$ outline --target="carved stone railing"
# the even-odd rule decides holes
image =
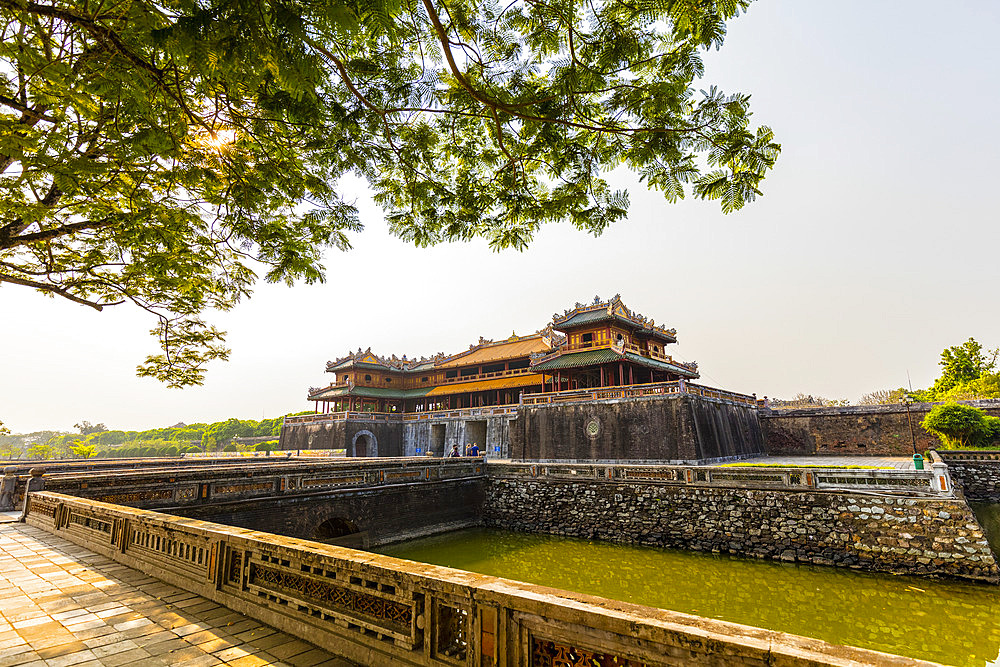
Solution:
[[[338,421],[350,420],[384,422],[389,422],[398,421],[402,413],[382,412],[354,411],[340,411],[342,412],[321,413],[306,415],[289,416],[284,418],[283,425]]]
[[[46,492],[32,492],[27,505],[26,522],[112,559],[363,664],[495,666],[500,665],[570,665],[597,664],[782,665],[853,664],[918,665],[927,663],[746,626],[610,600],[316,543]]]
[[[481,477],[484,473],[483,458],[440,458],[318,459],[307,462],[272,458],[267,466],[235,460],[232,465],[204,467],[193,464],[189,470],[153,470],[79,474],[67,473],[45,475],[45,489],[110,503],[148,508],[178,507],[219,502],[375,487],[406,483],[429,482]]]
[[[637,384],[620,386],[570,390],[554,392],[528,394],[522,395],[521,402],[526,405],[632,398],[676,394],[694,395],[757,407],[758,403],[756,397],[704,386],[684,381],[672,381],[668,382]]]
[[[435,419],[454,418],[461,418],[481,416],[501,416],[505,415],[516,414],[518,405],[512,404],[510,405],[487,406],[472,408],[451,409],[406,413],[402,415],[402,420],[405,422]]]
[[[937,462],[925,470],[825,468],[820,464],[813,467],[646,465],[585,463],[544,463],[498,462],[487,464],[487,476],[493,478],[531,478],[561,480],[585,480],[618,483],[633,481],[688,485],[746,488],[762,488],[801,491],[813,489],[847,491],[868,491],[917,496],[954,497],[954,490],[946,466]]]

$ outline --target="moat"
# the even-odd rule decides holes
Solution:
[[[1000,654],[1000,590],[993,586],[959,583],[946,580],[882,575],[832,568],[753,560],[544,535],[536,535],[475,528],[383,547],[379,553],[455,568],[807,636],[838,644],[845,644],[965,667],[980,667],[993,663]],[[998,505],[987,510],[998,516]]]

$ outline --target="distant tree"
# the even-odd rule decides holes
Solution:
[[[4,439],[3,441],[0,441],[0,458],[9,459],[15,458],[15,454],[20,453],[20,449],[13,441]]]
[[[47,444],[37,444],[30,447],[27,452],[29,458],[34,459],[48,460],[54,457],[55,453],[55,449],[51,446]]]
[[[103,423],[92,424],[88,421],[82,421],[82,422],[74,425],[74,427],[78,429],[82,435],[90,435],[90,434],[103,432],[108,430]]]
[[[988,416],[980,409],[971,406],[949,403],[934,406],[921,423],[925,430],[939,437],[947,448],[954,449],[985,446],[1000,438],[1000,418]]]
[[[10,434],[10,430],[6,427],[4,425],[2,421],[0,421],[0,435],[8,435]]]
[[[96,456],[96,446],[91,444],[86,444],[78,443],[70,447],[70,450],[74,457],[87,459]]]
[[[981,344],[971,337],[966,342],[958,346],[949,347],[942,351],[939,364],[942,368],[942,374],[935,382],[930,391],[937,397],[942,397],[949,391],[957,387],[971,383],[984,375],[992,373],[995,369],[1000,349],[984,350]]]
[[[234,452],[239,451],[239,448],[234,443],[230,443],[224,447],[222,451],[227,452]]]
[[[903,388],[889,390],[878,390],[862,396],[858,401],[858,405],[878,405],[895,404],[900,402],[906,397],[907,393]]]
[[[800,392],[791,399],[787,400],[776,398],[770,400],[771,407],[784,408],[832,407],[840,407],[850,405],[850,401],[846,399],[830,399],[819,396],[807,395]]]

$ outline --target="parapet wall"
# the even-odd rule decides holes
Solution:
[[[321,527],[331,521],[340,521],[350,525],[353,530],[347,534],[350,545],[366,548],[474,526],[481,525],[483,497],[483,477],[430,482],[426,481],[330,491],[321,494],[295,495],[194,506],[174,509],[173,514],[297,538],[322,540],[327,538]]]
[[[956,486],[962,489],[965,498],[971,501],[1000,502],[1000,451],[976,450],[942,450],[935,453],[947,464],[951,476]]]
[[[30,493],[27,522],[61,536],[92,551],[180,587],[363,664],[466,666],[590,664],[708,665],[812,667],[830,664],[931,665],[924,662],[786,634],[383,556],[56,494]]]
[[[686,461],[740,457],[763,453],[764,447],[756,409],[748,405],[685,394],[669,394],[662,396],[639,397],[599,401],[526,405],[518,409],[518,418],[510,425],[511,457],[522,460],[633,460]]]
[[[783,489],[743,488],[736,486],[683,485],[637,479],[624,482],[614,478],[566,479],[574,475],[558,473],[536,478],[537,470],[526,472],[507,465],[508,471],[492,470],[486,483],[485,525],[511,530],[557,534],[596,539],[897,573],[936,575],[997,583],[1000,571],[982,530],[965,501],[952,497],[891,496],[886,493]],[[770,471],[732,469],[754,484],[753,476],[767,477]]]
[[[919,452],[940,446],[938,438],[923,430],[920,423],[935,404],[931,403],[917,403],[909,405],[909,421],[906,405],[857,406],[784,410],[759,410],[759,419],[767,453],[771,455],[844,455],[902,456],[912,455],[914,443]],[[968,405],[981,408],[988,414],[1000,417],[1000,400],[964,401]]]

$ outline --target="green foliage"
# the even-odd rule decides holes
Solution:
[[[86,459],[94,457],[96,454],[96,445],[91,445],[79,443],[71,446],[70,450],[75,458],[82,458]]]
[[[807,395],[800,392],[791,399],[786,400],[775,398],[769,399],[770,407],[778,409],[790,409],[816,407],[841,407],[850,405],[850,401],[846,399],[830,399],[819,396]]]
[[[34,459],[47,460],[53,458],[55,454],[54,448],[47,444],[37,444],[28,448],[27,452],[30,459]]]
[[[192,445],[187,447],[183,450],[183,453],[199,453],[203,451],[200,447]]]
[[[257,444],[254,448],[255,451],[273,451],[277,449],[279,442],[276,440],[272,440],[263,442]]]
[[[981,410],[971,406],[949,403],[934,406],[921,423],[925,430],[939,437],[947,449],[962,449],[972,447],[984,447],[1000,438],[1000,418],[988,416]]]
[[[878,405],[897,404],[905,400],[908,394],[906,390],[901,388],[890,390],[878,390],[864,395],[858,400],[858,405]]]
[[[73,426],[78,429],[82,435],[88,435],[107,431],[107,429],[103,423],[99,423],[95,425],[90,423],[89,421],[83,421]]]
[[[937,400],[946,399],[952,391],[956,396],[972,394],[976,389],[972,386],[982,378],[993,373],[1000,349],[984,350],[981,344],[971,337],[964,344],[947,348],[942,351],[939,364],[942,368],[942,374],[935,382],[929,393]],[[989,383],[994,390],[1000,382],[996,377]]]
[[[227,452],[234,452],[239,451],[239,448],[234,444],[230,443],[224,447],[222,451]]]
[[[699,89],[704,51],[722,46],[727,22],[748,8],[750,0],[715,2],[590,3],[577,0],[505,4],[416,0],[362,3],[254,2],[151,3],[138,0],[45,3],[0,0],[0,280],[100,308],[128,301],[155,315],[161,352],[149,356],[137,371],[176,387],[201,383],[206,363],[227,358],[224,334],[200,318],[205,311],[230,309],[252,289],[260,265],[267,282],[323,281],[322,254],[327,247],[349,248],[348,234],[361,228],[355,204],[343,201],[340,182],[351,173],[367,180],[396,235],[419,246],[481,237],[495,249],[526,247],[543,223],[565,221],[595,235],[627,214],[628,193],[612,189],[602,174],[623,165],[673,202],[688,192],[733,211],[754,200],[780,149],[767,126],[752,127],[748,94]]]

